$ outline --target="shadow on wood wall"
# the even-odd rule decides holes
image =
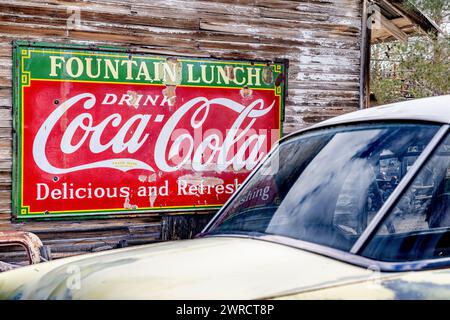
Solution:
[[[161,224],[161,240],[165,241],[168,240],[172,240],[189,239],[193,238],[196,234],[200,233],[207,224],[216,213],[208,213],[206,214],[194,214],[172,215],[163,216]]]

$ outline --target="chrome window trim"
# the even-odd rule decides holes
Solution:
[[[361,252],[369,242],[372,235],[378,228],[388,214],[394,207],[397,202],[417,175],[418,173],[429,159],[435,150],[446,136],[450,126],[448,125],[443,125],[433,137],[426,147],[419,156],[395,189],[382,206],[369,224],[351,248],[350,253],[357,254],[361,253]]]
[[[450,257],[444,258],[399,262],[390,262],[372,259],[361,256],[360,252],[370,240],[373,233],[400,198],[423,166],[428,160],[439,145],[450,131],[450,124],[428,121],[420,121],[405,119],[399,119],[392,121],[384,119],[379,120],[354,121],[347,123],[341,123],[324,126],[315,126],[292,133],[282,138],[276,143],[272,149],[253,170],[241,185],[222,207],[213,217],[202,231],[195,237],[225,237],[244,238],[265,241],[285,245],[321,255],[354,265],[367,268],[377,268],[381,271],[388,272],[394,272],[417,271],[428,269],[447,267],[450,265]],[[389,123],[421,123],[441,126],[396,188],[388,198],[367,227],[359,237],[349,252],[293,238],[286,237],[279,235],[271,235],[255,236],[239,234],[208,234],[208,230],[217,220],[228,205],[246,185],[264,163],[279,147],[283,143],[314,131],[324,130],[347,125],[368,124],[372,123],[376,124]]]

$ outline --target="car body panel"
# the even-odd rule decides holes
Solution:
[[[397,273],[393,276],[389,277],[380,277],[376,274],[369,280],[362,281],[362,282],[339,286],[335,286],[319,290],[315,290],[278,296],[276,299],[330,299],[334,300],[339,299],[383,299],[414,300],[419,299],[423,300],[428,299],[434,300],[439,299],[446,300],[450,299],[450,269],[443,269],[441,270],[434,270],[415,272]]]
[[[5,299],[257,299],[282,295],[293,290],[297,292],[363,281],[372,277],[372,271],[313,253],[283,245],[260,240],[226,237],[208,237],[191,240],[167,242],[111,251],[107,253],[93,254],[30,266],[0,274],[0,298]],[[77,281],[78,270],[80,277]]]

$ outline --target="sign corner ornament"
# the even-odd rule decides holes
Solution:
[[[251,171],[268,152],[281,135],[286,85],[287,63],[207,59],[130,54],[112,49],[93,49],[87,47],[19,42],[14,45],[14,99],[13,214],[17,219],[122,214],[146,212],[203,210],[220,207],[239,186]]]

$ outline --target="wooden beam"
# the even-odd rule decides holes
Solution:
[[[377,2],[382,6],[389,8],[393,11],[397,13],[400,16],[404,18],[410,22],[411,23],[413,23],[411,19],[401,10],[394,6],[393,4],[386,0],[378,0]]]
[[[369,17],[369,4],[368,0],[363,0],[362,3],[361,28],[361,36],[360,59],[360,68],[359,91],[359,108],[362,109],[370,107],[370,55],[371,33],[371,29],[368,25]]]
[[[402,12],[402,15],[406,17],[415,24],[416,24],[424,31],[428,33],[429,32],[436,34],[444,32],[440,28],[419,9],[416,7],[406,7],[404,0],[389,0],[391,6],[395,7]]]
[[[408,38],[408,35],[404,32],[390,20],[385,17],[384,15],[380,14],[379,16],[381,20],[380,22],[382,26],[383,27],[391,34],[396,38],[401,41],[406,42]]]

